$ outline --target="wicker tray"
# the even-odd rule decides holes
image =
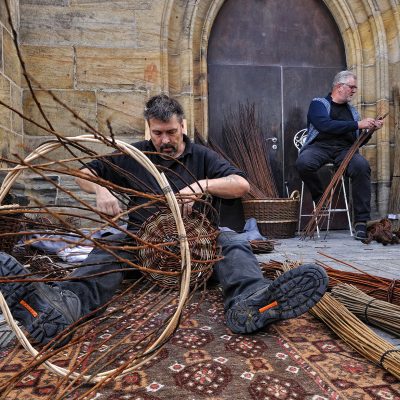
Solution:
[[[245,219],[247,219],[252,217],[256,219],[259,231],[262,235],[266,236],[270,239],[285,238],[294,237],[298,221],[299,209],[299,196],[297,191],[292,193],[291,198],[262,199],[248,200],[242,200]]]

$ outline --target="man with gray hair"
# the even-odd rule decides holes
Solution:
[[[334,78],[332,85],[332,92],[323,98],[314,98],[310,104],[307,116],[307,124],[308,134],[295,165],[301,178],[311,192],[313,200],[317,205],[324,192],[324,187],[318,175],[318,171],[324,164],[332,162],[336,168],[341,164],[351,146],[364,129],[380,129],[384,123],[380,120],[368,117],[361,120],[357,111],[350,103],[357,89],[357,79],[355,74],[346,70],[338,73]],[[370,202],[371,198],[370,169],[368,161],[357,151],[350,161],[345,174],[351,178],[353,199],[355,239],[362,240],[366,238],[366,223],[370,218]]]

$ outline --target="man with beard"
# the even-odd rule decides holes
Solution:
[[[315,305],[327,290],[328,278],[323,268],[313,264],[306,264],[284,273],[273,282],[264,278],[246,236],[232,231],[222,231],[217,240],[224,258],[214,265],[214,275],[223,288],[226,324],[235,333],[252,333],[273,322],[301,315]],[[141,151],[154,152],[147,156],[166,176],[173,191],[184,200],[183,214],[191,213],[198,195],[207,192],[217,199],[240,198],[249,191],[249,185],[243,172],[239,170],[208,148],[191,142],[187,135],[183,133],[183,109],[177,101],[165,95],[159,95],[150,99],[146,104],[144,115],[149,125],[151,139],[132,144]],[[99,247],[91,252],[84,265],[73,272],[72,277],[81,279],[55,283],[51,286],[40,283],[1,283],[0,287],[12,311],[36,340],[46,344],[71,323],[105,304],[120,286],[124,276],[120,271],[94,276],[90,275],[114,271],[125,266]],[[91,178],[100,177],[117,185],[136,190],[137,195],[131,195],[129,208],[148,202],[139,193],[163,194],[152,175],[136,161],[124,154],[115,153],[89,162],[82,172]],[[119,200],[107,189],[94,181],[78,178],[77,182],[84,191],[96,194],[97,210],[112,216],[118,216],[121,211]],[[22,275],[27,272],[15,259],[4,253],[0,254],[0,275]],[[136,231],[155,210],[144,206],[139,212],[130,212],[129,230]],[[122,250],[114,250],[118,254],[124,254]],[[29,310],[33,310],[37,316],[33,317]]]

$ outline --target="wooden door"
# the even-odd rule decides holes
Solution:
[[[297,151],[293,144],[293,137],[296,132],[306,126],[306,115],[309,104],[313,97],[326,95],[330,90],[332,79],[336,72],[346,68],[344,45],[338,28],[323,0],[227,0],[222,7],[214,23],[210,38],[208,52],[209,124],[209,136],[222,145],[221,134],[224,115],[231,109],[236,109],[239,102],[254,102],[261,115],[261,125],[265,139],[277,138],[275,143],[268,139],[269,156],[280,196],[286,196],[287,192],[300,188],[300,180],[294,165],[297,155]],[[231,217],[228,224],[236,229],[242,225],[241,217],[235,217],[236,223]]]

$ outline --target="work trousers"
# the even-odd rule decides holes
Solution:
[[[223,258],[214,265],[214,276],[222,286],[225,310],[229,309],[234,303],[272,282],[263,277],[259,264],[251,249],[245,234],[239,234],[232,231],[220,233],[216,242],[221,249]],[[82,311],[83,316],[102,306],[112,298],[115,292],[120,286],[124,278],[123,271],[110,273],[90,278],[91,275],[129,267],[126,263],[117,261],[115,257],[107,252],[97,247],[90,253],[83,266],[78,267],[70,276],[79,280],[64,281],[57,283],[62,289],[66,289],[75,293],[81,301]],[[111,235],[107,239],[121,244],[121,240],[126,240],[126,234]],[[122,257],[131,259],[134,255],[118,249],[115,253]],[[132,269],[140,277],[140,271]]]
[[[301,151],[296,162],[296,167],[302,180],[310,191],[313,199],[317,204],[325,189],[318,175],[318,170],[324,165],[328,163],[333,163],[334,167],[338,168],[349,150],[349,148],[340,148],[316,142],[309,145]],[[371,170],[368,161],[357,152],[351,159],[345,172],[345,175],[351,178],[354,219],[354,222],[367,222],[370,218],[371,184],[370,178]]]

